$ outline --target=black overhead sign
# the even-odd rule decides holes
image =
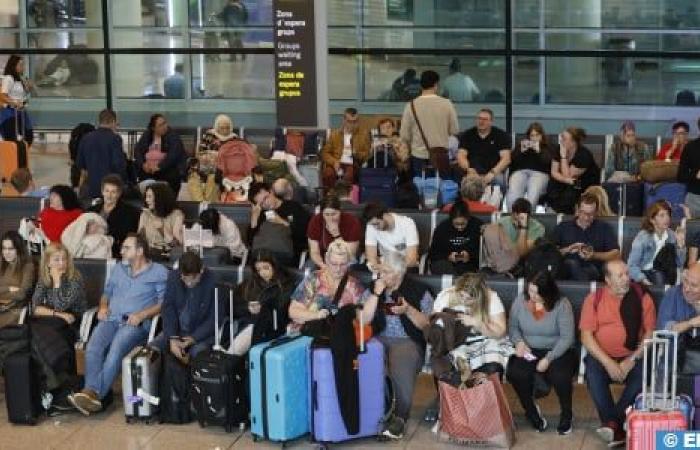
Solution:
[[[275,0],[273,9],[275,60],[275,83],[277,122],[279,126],[317,126],[316,60],[315,55],[314,0]]]

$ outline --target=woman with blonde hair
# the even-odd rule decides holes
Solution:
[[[348,244],[341,238],[330,243],[325,255],[325,264],[322,269],[309,273],[297,286],[291,297],[291,303],[289,309],[289,316],[294,328],[301,329],[305,323],[325,319],[344,306],[352,304],[363,304],[362,315],[363,323],[370,323],[373,319],[377,304],[378,298],[384,291],[385,283],[380,279],[375,282],[373,291],[366,289],[359,280],[348,272],[349,267],[354,261],[354,256]]]
[[[502,377],[509,358],[515,349],[507,338],[507,327],[505,309],[497,293],[486,286],[485,277],[480,274],[468,273],[458,277],[453,286],[441,291],[433,305],[433,313],[447,313],[454,316],[456,323],[466,329],[461,342],[454,342],[454,347],[446,349],[449,354],[448,358],[457,369],[488,374],[497,373]]]
[[[68,407],[66,397],[75,386],[77,376],[74,345],[79,335],[81,317],[87,307],[84,284],[81,276],[74,266],[72,258],[67,249],[60,243],[52,243],[46,249],[41,259],[37,285],[33,295],[32,332],[40,346],[37,351],[42,352],[41,343],[52,343],[44,358],[51,367],[54,375],[54,383],[47,386],[54,396],[53,404],[58,408]]]
[[[609,198],[606,191],[603,187],[598,185],[588,187],[584,192],[595,196],[598,200],[598,204],[597,217],[611,217],[615,215],[611,208],[609,204]]]

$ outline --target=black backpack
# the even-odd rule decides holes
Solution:
[[[552,242],[543,238],[536,240],[535,246],[526,256],[522,265],[522,274],[526,279],[541,271],[549,271],[555,279],[561,279],[563,271],[563,257],[557,246]]]
[[[69,146],[70,157],[71,161],[75,161],[77,157],[77,153],[80,142],[85,135],[95,130],[95,128],[92,124],[86,123],[81,123],[72,129],[68,146]]]
[[[191,380],[190,369],[171,354],[168,348],[165,349],[163,360],[163,372],[161,376],[159,389],[160,395],[160,422],[178,424],[190,423],[194,420],[194,416],[190,399],[190,390]]]

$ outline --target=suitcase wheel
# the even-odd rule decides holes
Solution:
[[[260,439],[257,435],[253,434],[252,435],[252,439],[254,443],[255,441],[255,443],[260,441]]]

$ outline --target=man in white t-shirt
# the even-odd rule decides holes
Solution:
[[[408,217],[389,212],[383,204],[377,203],[370,203],[364,208],[363,216],[366,224],[365,243],[365,252],[367,259],[367,267],[374,272],[378,271],[380,253],[395,252],[403,256],[409,271],[416,271],[419,260],[418,248],[419,240],[417,229],[413,220]]]

